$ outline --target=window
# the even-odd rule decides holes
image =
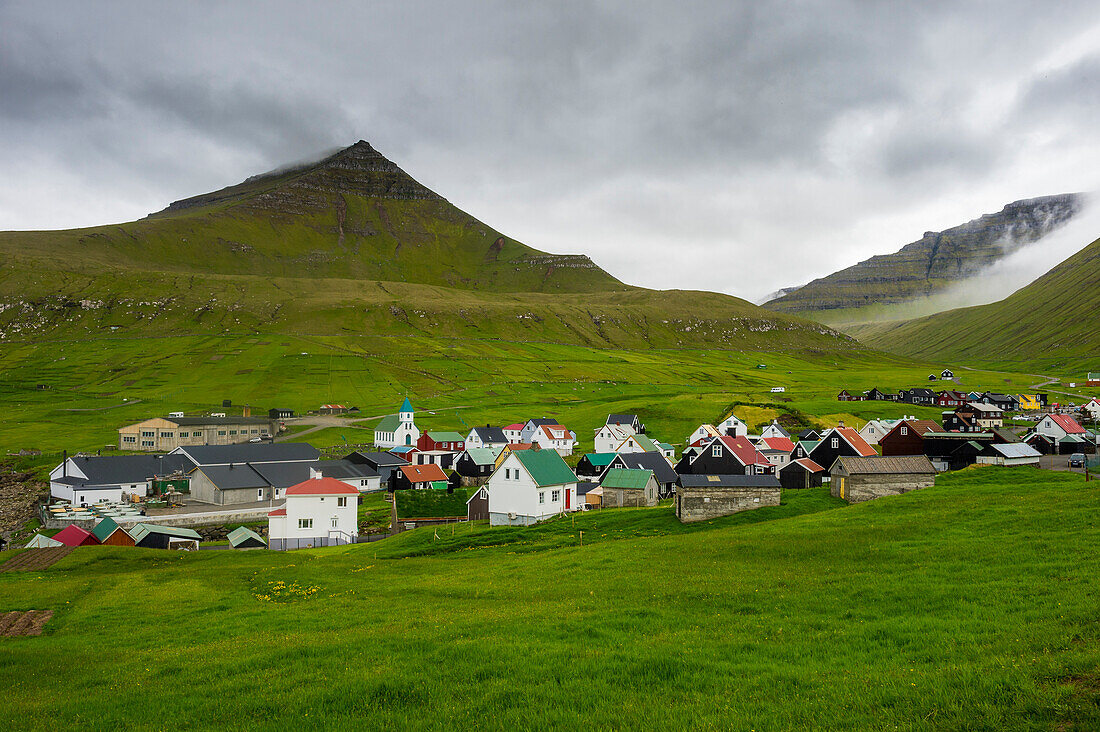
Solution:
[[[126,443],[135,443],[137,438],[135,437],[137,436],[123,436],[123,442]]]
[[[552,496],[551,501],[557,503],[560,499],[560,490],[553,490],[552,492]]]
[[[258,490],[258,500],[262,500],[263,498],[263,489],[261,488],[259,489]]]
[[[905,437],[908,433],[907,426],[902,425],[900,429],[900,434]]]
[[[229,430],[229,435],[234,436],[238,434],[237,431],[238,430]]]
[[[155,432],[153,431],[142,431],[141,436],[151,438],[155,436]]]
[[[141,445],[144,447],[154,447],[154,441],[150,440],[142,440]]]
[[[338,520],[336,517],[332,517],[331,522],[331,527],[334,528],[338,528]]]
[[[258,434],[259,430],[257,429],[253,429],[249,431],[252,434]]]
[[[313,522],[312,518],[307,519],[303,518],[298,520],[298,529],[311,529],[313,526]]]
[[[834,450],[835,449],[839,447],[839,439],[835,437],[831,439],[831,446]]]
[[[174,437],[174,432],[170,431],[162,431],[160,436],[163,438],[170,438]]]
[[[721,456],[721,446],[716,445],[712,447],[712,457],[716,458]]]
[[[347,497],[338,497],[337,502],[338,507],[346,507],[347,505]]]
[[[218,436],[226,436],[226,431],[224,430],[219,430],[218,432]]]
[[[539,492],[538,496],[539,500],[538,499],[539,504],[544,504],[545,502],[545,493],[543,492]]]
[[[506,467],[505,472],[505,479],[509,479],[511,478],[510,469]]]
[[[193,431],[192,433],[192,437],[201,437],[201,431]]]

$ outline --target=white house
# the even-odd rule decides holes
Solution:
[[[884,419],[872,419],[859,430],[859,434],[868,444],[873,445],[878,444],[880,439],[893,429],[900,420]],[[915,416],[902,418],[908,420],[916,420]]]
[[[790,438],[790,434],[778,424],[777,420],[773,419],[772,423],[764,428],[761,432],[761,437],[766,438],[777,437]]]
[[[1089,415],[1090,418],[1095,421],[1100,421],[1100,399],[1094,398],[1082,406],[1082,410]]]
[[[509,453],[486,484],[489,497],[489,517],[491,525],[529,525],[565,512],[580,510],[576,499],[577,477],[558,453],[552,450],[537,450],[533,449]]]
[[[1085,436],[1086,432],[1073,417],[1068,415],[1052,414],[1047,414],[1035,425],[1034,432],[1058,441],[1071,435]]]
[[[689,446],[700,445],[711,440],[716,437],[722,436],[722,434],[714,425],[708,424],[702,424],[687,438],[686,445]]]
[[[631,425],[617,424],[605,424],[595,430],[594,443],[596,453],[608,453],[617,451],[615,448],[628,438],[636,433]]]
[[[735,437],[748,435],[748,429],[746,424],[732,413],[722,422],[716,427],[721,435],[726,435]]]
[[[519,442],[524,443],[533,443],[535,434],[541,426],[554,425],[558,424],[557,419],[547,418],[531,419],[524,423],[521,429]]]
[[[619,444],[611,451],[620,454],[629,454],[651,452],[658,452],[665,456],[665,452],[650,438],[646,435],[636,434],[628,437]]]
[[[1041,453],[1029,445],[1023,442],[1007,444],[990,444],[984,452],[976,457],[976,463],[981,464],[987,464],[1005,466],[1030,465],[1036,467],[1040,466]]]
[[[406,397],[397,414],[384,417],[375,427],[374,436],[374,443],[377,448],[388,449],[406,446],[414,446],[420,438],[421,431],[415,425],[413,408],[408,398]]]
[[[522,423],[514,423],[503,428],[503,431],[507,439],[509,444],[517,444],[522,442],[522,433],[524,426]]]
[[[153,479],[174,476],[182,477],[195,467],[195,463],[185,455],[172,454],[164,456],[149,455],[93,456],[80,455],[68,457],[50,472],[50,489],[52,497],[79,505],[87,505],[106,502],[120,502],[131,496],[148,496]]]
[[[341,481],[315,473],[315,477],[285,489],[286,502],[283,507],[268,514],[268,535],[270,548],[280,550],[340,545],[354,542],[357,535],[357,506],[359,490]]]
[[[473,427],[465,439],[464,446],[465,449],[476,448],[502,448],[510,443],[510,439],[502,428],[487,425],[483,427]]]
[[[571,455],[574,447],[577,443],[576,435],[560,424],[540,425],[536,430],[531,433],[531,443],[537,445],[544,450],[553,450],[564,456]]]

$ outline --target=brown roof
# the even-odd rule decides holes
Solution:
[[[838,458],[834,464],[832,470],[839,466],[849,474],[893,474],[908,473],[935,474],[935,469],[926,455],[912,455],[910,456],[889,456],[861,457],[843,456]]]
[[[436,464],[425,464],[423,465],[417,465],[399,466],[400,470],[410,482],[415,483],[430,481],[444,481],[448,479],[440,466]]]

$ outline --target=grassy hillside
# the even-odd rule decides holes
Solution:
[[[0,723],[5,729],[129,728],[270,729],[299,726],[510,729],[534,727],[776,729],[1094,729],[1100,724],[1097,560],[1096,492],[1076,476],[1023,469],[986,468],[940,477],[937,487],[877,502],[765,522],[513,554],[511,545],[396,561],[374,557],[387,543],[285,554],[216,552],[185,554],[117,548],[81,548],[47,571],[0,574],[0,610],[52,609],[55,614],[41,637],[2,639]]]
[[[1034,242],[1072,218],[1082,207],[1082,197],[1073,193],[1013,202],[1000,211],[942,232],[927,232],[924,237],[892,254],[876,256],[812,282],[765,304],[766,309],[799,314],[833,324],[867,321],[902,303],[912,306],[916,303],[935,312],[949,307],[930,297],[975,274],[1024,245]]]
[[[919,358],[966,361],[1017,368],[1024,364],[1032,368],[1060,369],[1079,376],[1086,370],[1100,370],[1100,330],[1097,326],[1097,314],[1100,310],[1100,240],[1097,240],[1032,283],[996,303],[950,311],[910,321],[867,325],[852,331],[861,341],[875,347]]]

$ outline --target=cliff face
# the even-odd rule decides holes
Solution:
[[[893,254],[876,256],[787,293],[766,303],[763,307],[783,312],[818,311],[878,304],[903,303],[938,292],[953,284],[977,273],[1020,248],[1036,241],[1067,222],[1082,209],[1083,197],[1079,194],[1064,194],[1018,201],[1007,205],[998,213],[985,215],[960,226],[940,232],[926,232],[924,236]]]

